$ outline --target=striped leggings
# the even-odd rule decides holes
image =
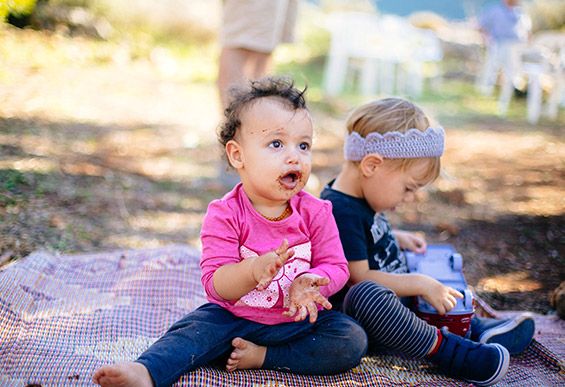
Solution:
[[[369,349],[372,351],[386,349],[392,349],[400,351],[415,358],[423,358],[431,349],[437,336],[437,329],[419,318],[408,308],[400,302],[399,298],[389,289],[370,281],[363,281],[350,288],[344,300],[343,309],[346,314],[353,318],[363,327],[369,338]]]

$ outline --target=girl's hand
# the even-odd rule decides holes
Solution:
[[[284,239],[280,246],[272,252],[260,256],[255,259],[252,270],[253,277],[257,284],[256,289],[260,291],[266,289],[286,261],[294,255],[294,250],[288,248],[288,243],[287,239]]]
[[[427,244],[424,237],[418,233],[396,230],[392,232],[396,238],[400,248],[405,250],[409,250],[415,253],[424,254],[427,248]]]
[[[299,321],[304,320],[308,314],[310,323],[314,323],[317,319],[318,315],[318,304],[323,306],[326,309],[332,309],[332,304],[319,292],[319,287],[330,284],[329,278],[319,276],[307,273],[295,278],[289,289],[289,295],[290,305],[289,310],[282,314],[289,317],[295,316],[295,321]]]
[[[456,298],[463,298],[464,296],[456,290],[450,287],[444,285],[431,277],[424,275],[418,275],[420,281],[422,281],[422,291],[423,289],[422,297],[437,310],[440,315],[444,315],[456,306],[457,301]]]

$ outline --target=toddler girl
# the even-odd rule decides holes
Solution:
[[[219,137],[231,165],[239,174],[241,182],[221,199],[211,202],[203,222],[201,236],[203,252],[201,260],[202,282],[209,301],[177,322],[135,361],[102,367],[95,372],[92,381],[103,386],[167,386],[177,381],[181,375],[200,366],[227,359],[226,370],[261,368],[308,374],[331,374],[341,372],[358,365],[367,348],[366,334],[352,319],[342,313],[332,310],[327,298],[339,290],[348,280],[348,270],[329,202],[318,199],[303,191],[311,170],[312,121],[301,91],[294,88],[292,82],[282,79],[265,79],[252,82],[249,89],[237,90],[229,107]]]

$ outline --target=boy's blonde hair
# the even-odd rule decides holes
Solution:
[[[423,111],[418,107],[409,101],[399,98],[386,98],[373,101],[359,107],[350,114],[346,122],[348,134],[355,132],[365,138],[369,134],[375,132],[382,134],[395,131],[402,133],[414,128],[419,130],[424,131],[430,126],[430,121]],[[431,157],[429,158],[412,158],[386,159],[386,163],[392,167],[404,171],[421,160],[429,160],[429,166],[426,171],[419,180],[424,184],[434,181],[439,176],[440,166],[440,157]]]

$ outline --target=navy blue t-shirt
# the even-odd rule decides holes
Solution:
[[[406,258],[400,249],[392,232],[391,226],[386,217],[383,213],[375,213],[364,199],[357,198],[335,190],[331,189],[332,181],[324,189],[321,194],[321,198],[332,202],[334,216],[338,227],[340,238],[347,260],[352,261],[368,260],[369,268],[373,270],[379,270],[392,273],[407,273]],[[329,300],[335,304],[341,304],[349,287],[347,286]]]

